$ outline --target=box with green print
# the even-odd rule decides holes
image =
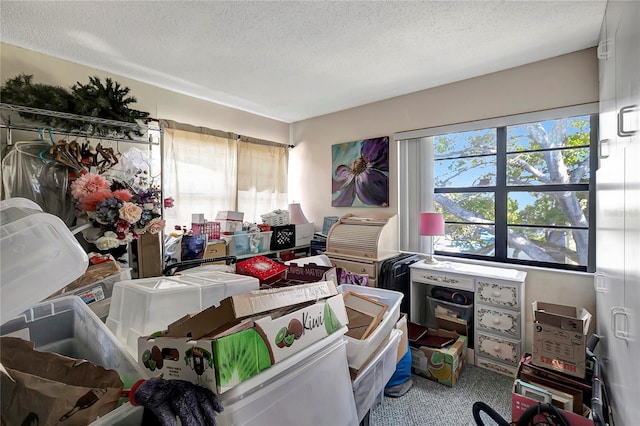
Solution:
[[[228,323],[227,327],[219,328],[214,335],[203,337],[197,340],[181,337],[169,337],[161,335],[154,338],[140,338],[139,345],[140,363],[150,370],[156,370],[155,374],[164,373],[166,378],[178,378],[206,386],[218,393],[222,393],[334,332],[346,332],[347,317],[342,296],[336,295],[326,299],[281,309],[242,320]],[[168,361],[162,354],[168,354],[170,349],[174,350],[174,358]]]

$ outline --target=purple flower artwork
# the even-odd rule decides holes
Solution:
[[[332,183],[332,207],[361,207],[368,206],[389,207],[389,187],[388,183],[389,165],[389,136],[332,145],[332,166],[333,170]]]

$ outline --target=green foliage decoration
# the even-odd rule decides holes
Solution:
[[[129,94],[130,89],[121,85],[110,78],[106,78],[104,82],[98,77],[89,77],[89,83],[85,84],[77,82],[68,90],[58,86],[33,83],[33,75],[21,74],[6,81],[0,89],[0,100],[4,103],[78,115],[83,116],[131,123],[148,118],[149,113],[129,108],[130,104],[134,103],[138,100]],[[75,130],[84,132],[94,136],[122,136],[130,138],[134,135],[139,136],[144,135],[140,131],[120,126],[100,124],[88,124],[78,120],[59,118],[36,114],[20,112],[20,116],[43,124],[47,126],[59,128],[69,131]]]
[[[82,84],[78,81],[72,88],[72,93],[74,101],[74,113],[83,116],[95,117],[126,122],[133,122],[149,117],[148,113],[129,108],[128,105],[137,101],[135,97],[129,96],[130,88],[122,86],[110,78],[106,78],[104,83],[97,77],[89,77],[90,82],[87,84]],[[110,129],[105,126],[99,125],[94,128],[99,134]]]
[[[59,86],[41,84],[32,82],[33,79],[32,75],[21,74],[7,81],[0,89],[0,98],[3,103],[55,111],[70,112],[73,110],[73,95],[65,89]],[[49,126],[66,128],[69,125],[68,120],[47,116],[25,113],[20,113],[23,118],[41,122]]]

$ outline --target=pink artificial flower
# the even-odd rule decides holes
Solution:
[[[119,215],[121,219],[123,219],[132,224],[139,221],[142,213],[142,208],[130,202],[125,202],[123,206],[119,210]]]
[[[82,210],[89,212],[95,212],[96,210],[97,204],[105,199],[112,197],[111,191],[103,189],[86,194],[81,200],[80,206]]]
[[[174,202],[175,200],[171,197],[164,199],[164,208],[170,208],[174,207]]]
[[[148,231],[152,234],[156,234],[162,231],[165,227],[165,221],[161,219],[157,218],[153,218],[150,222],[148,226]]]
[[[125,189],[118,189],[120,190],[113,191],[113,196],[118,199],[122,201],[127,202],[131,200],[132,196],[131,192],[129,190]]]
[[[101,191],[110,190],[110,182],[100,175],[96,175],[91,173],[87,173],[76,180],[71,185],[71,190],[72,196],[82,202],[84,198],[91,194]]]

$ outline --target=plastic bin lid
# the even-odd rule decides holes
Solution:
[[[54,215],[43,212],[37,204],[24,198],[13,198],[0,201],[0,257],[2,264],[0,271],[0,325],[15,317],[36,303],[41,301],[70,283],[84,273],[88,265],[88,256],[63,221]]]

